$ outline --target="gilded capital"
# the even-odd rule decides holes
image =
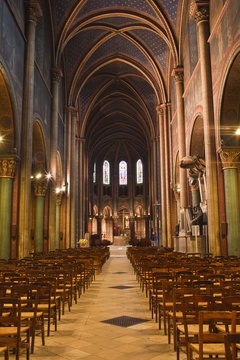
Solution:
[[[62,200],[62,198],[63,192],[61,191],[57,193],[56,196],[56,204],[57,206],[61,206]]]
[[[157,106],[156,109],[159,115],[162,116],[164,115],[164,110],[165,112],[167,108],[167,104],[161,104]]]
[[[194,18],[197,24],[204,21],[204,22],[208,22],[209,20],[209,1],[202,1],[196,0],[194,16]]]
[[[16,168],[17,160],[16,156],[7,156],[3,157],[0,157],[0,177],[3,178],[14,178]]]
[[[173,76],[176,83],[182,83],[184,80],[184,71],[183,67],[179,66],[175,68],[174,68],[172,72],[172,76]]]
[[[46,194],[48,186],[48,180],[45,178],[41,178],[39,179],[34,179],[33,183],[34,193],[35,196],[40,196],[44,197]]]
[[[63,75],[61,69],[57,68],[53,68],[55,69],[52,69],[52,81],[58,83],[60,82],[61,78]]]
[[[238,168],[239,164],[240,156],[240,148],[238,147],[221,147],[218,151],[222,164],[222,168],[223,170],[228,169],[234,169]]]
[[[36,24],[38,23],[43,14],[41,8],[41,7],[38,1],[27,1],[26,3],[26,7],[27,21],[30,21],[35,23]]]

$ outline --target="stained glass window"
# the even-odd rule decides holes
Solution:
[[[142,184],[143,182],[143,165],[141,159],[139,159],[136,164],[136,170],[137,180],[137,184]]]
[[[94,163],[93,172],[93,183],[96,183],[96,162]]]
[[[103,164],[103,184],[105,185],[109,185],[110,183],[110,165],[108,161],[106,159]]]
[[[121,161],[119,164],[119,184],[122,185],[127,185],[127,163],[125,161]]]

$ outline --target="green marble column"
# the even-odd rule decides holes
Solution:
[[[238,181],[238,173],[237,162],[239,162],[240,148],[229,147],[225,147],[218,150],[222,161],[224,176],[225,201],[226,213],[226,217],[228,226],[227,228],[228,250],[228,255],[240,255],[240,215]]]
[[[15,171],[16,165],[16,159],[13,157],[0,158],[0,258],[8,259],[10,256],[10,251],[11,229],[11,223],[12,201],[12,191],[13,179]]]
[[[48,182],[46,178],[41,178],[39,179],[35,179],[33,183],[34,188],[35,200],[35,204],[34,225],[34,251],[37,252],[42,252],[43,250],[43,239],[44,221],[44,217],[45,197],[47,189],[48,183]]]

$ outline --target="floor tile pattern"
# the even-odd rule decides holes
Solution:
[[[58,325],[58,332],[52,330],[50,336],[46,338],[46,345],[42,347],[40,336],[36,340],[35,352],[31,356],[30,360],[78,360],[82,359],[87,360],[176,360],[176,355],[173,350],[173,346],[167,344],[167,337],[163,335],[163,330],[159,331],[157,324],[151,318],[151,314],[148,308],[148,300],[140,289],[135,277],[131,265],[121,249],[120,257],[110,257],[103,267],[102,273],[97,275],[95,280],[85,294],[82,295],[77,304],[73,305],[71,312],[66,311]],[[102,322],[105,320],[123,316],[144,319],[147,321],[129,327],[115,326]],[[132,287],[123,291],[116,291],[109,287],[118,285],[119,283]],[[112,274],[115,272],[127,272],[123,275]],[[118,249],[115,249],[113,255],[117,254]],[[10,360],[16,360],[12,355]],[[21,360],[26,358],[22,355]],[[185,355],[181,360],[184,360]]]
[[[118,286],[111,286],[110,288],[122,290],[133,288],[133,286],[128,286],[120,285]]]
[[[149,320],[138,318],[126,316],[121,316],[119,317],[114,318],[110,319],[101,321],[104,323],[108,323],[108,324],[120,326],[125,327],[133,326],[134,325],[148,321]]]

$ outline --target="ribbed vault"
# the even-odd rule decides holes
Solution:
[[[51,2],[54,22],[57,47],[56,52],[56,63],[60,64],[64,59],[66,88],[69,104],[79,108],[80,120],[79,135],[87,140],[89,155],[93,158],[107,154],[110,150],[115,151],[116,146],[128,148],[130,153],[146,158],[149,150],[151,141],[158,134],[158,129],[155,110],[157,105],[168,100],[167,90],[169,86],[169,68],[178,64],[177,48],[175,38],[176,29],[180,12],[181,1],[177,0],[166,1],[140,0],[135,1],[123,0],[78,0],[72,1],[56,0]]]

